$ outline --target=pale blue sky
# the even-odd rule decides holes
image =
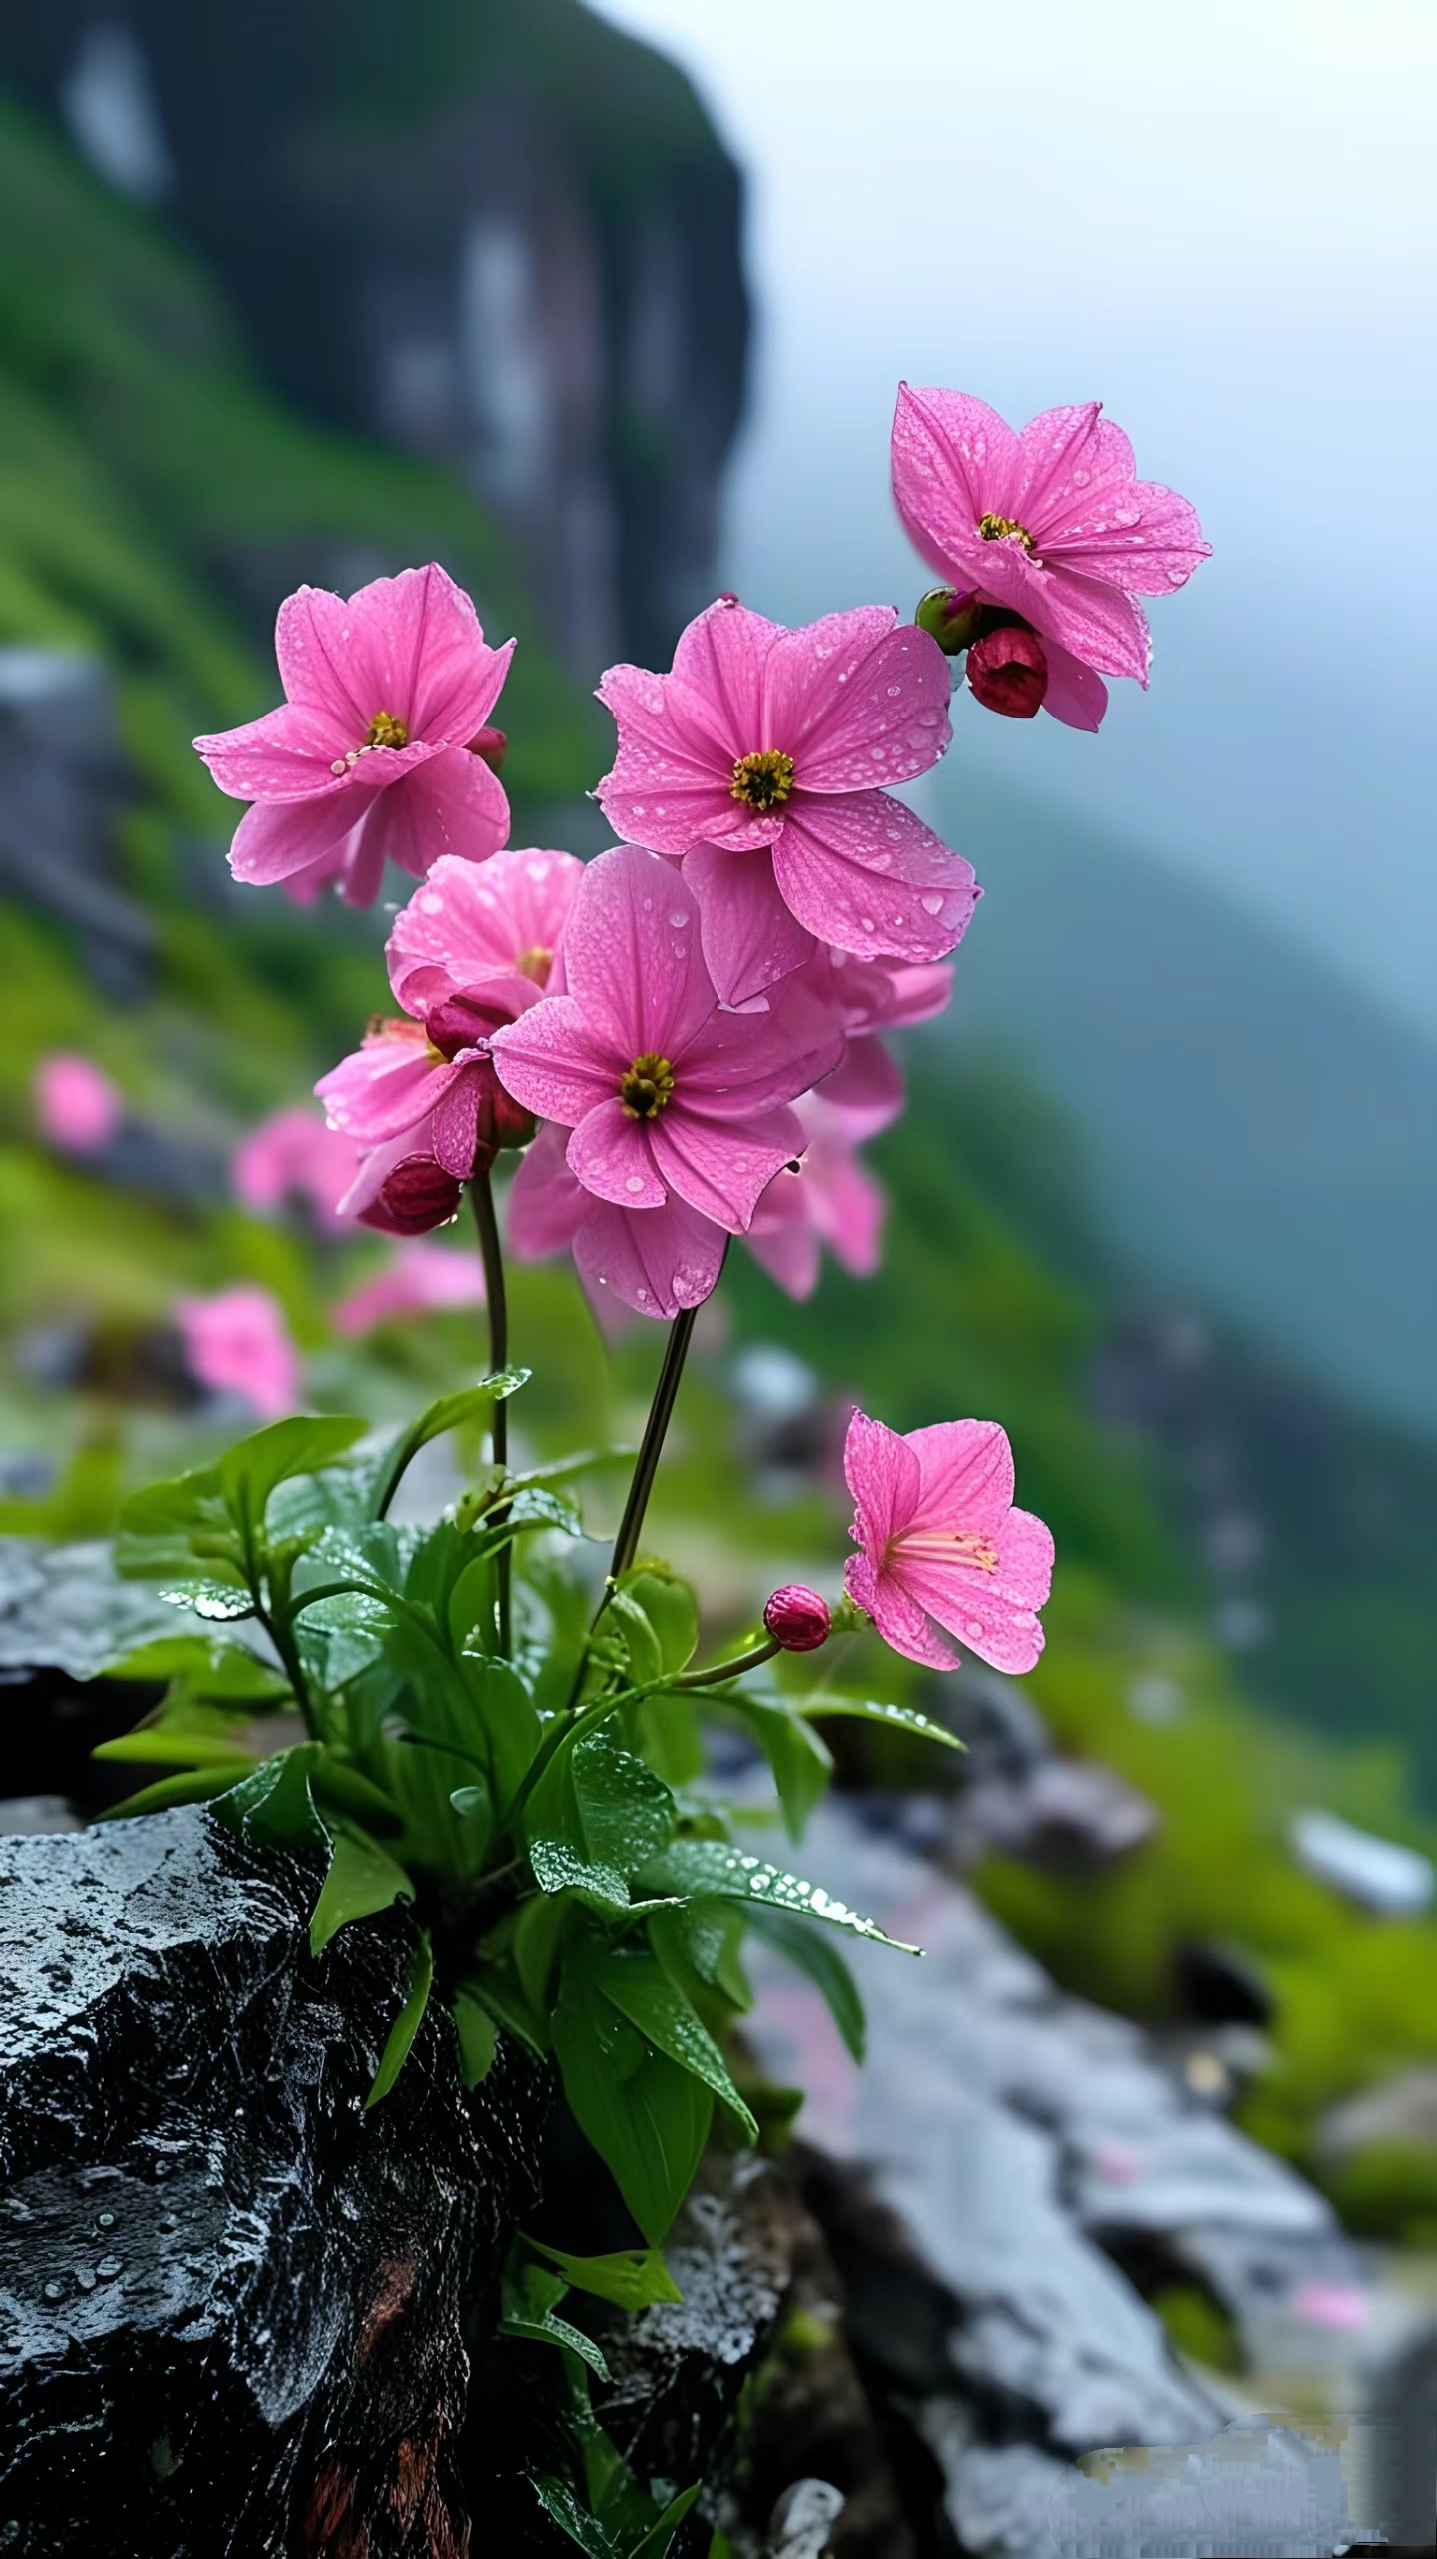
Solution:
[[[692,72],[751,180],[749,260],[761,318],[753,418],[732,478],[723,575],[751,602],[789,621],[863,599],[910,605],[926,579],[893,522],[886,489],[887,427],[899,375],[976,390],[1016,420],[1057,401],[1098,395],[1133,437],[1143,474],[1172,482],[1197,502],[1216,555],[1182,596],[1155,600],[1156,665],[1150,694],[1123,685],[1096,741],[1047,721],[1010,725],[969,708],[943,779],[944,814],[961,841],[962,759],[1036,783],[1254,902],[1428,1028],[1437,1029],[1437,873],[1431,768],[1434,351],[1432,277],[1437,237],[1437,5],[1420,0],[976,0],[591,0],[608,18],[658,42]]]

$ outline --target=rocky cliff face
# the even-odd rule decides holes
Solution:
[[[450,465],[509,531],[552,646],[587,679],[618,654],[659,660],[710,586],[719,472],[742,405],[749,314],[739,262],[740,180],[688,84],[671,66],[567,0],[413,0],[400,25],[372,0],[252,0],[243,12],[195,10],[183,0],[134,0],[123,29],[95,18],[86,0],[64,0],[22,31],[8,74],[126,192],[151,197],[220,278],[273,385],[315,416]]]

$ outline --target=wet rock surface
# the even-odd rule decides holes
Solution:
[[[542,2093],[505,2049],[472,2106],[464,2102],[448,2020],[431,2010],[393,2094],[369,2114],[363,2100],[408,1982],[411,1939],[402,1918],[351,1926],[316,1964],[306,1950],[315,1875],[293,1859],[258,1858],[201,1813],[182,1811],[73,1836],[0,1841],[0,1934],[6,1985],[0,2067],[0,2503],[9,2551],[91,2559],[322,2551],[371,2559],[464,2551],[469,2520],[454,2453],[469,2373],[458,2317],[464,2270],[497,2261],[514,2208],[529,2196]]]

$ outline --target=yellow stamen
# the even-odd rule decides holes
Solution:
[[[382,710],[375,714],[370,723],[365,743],[370,747],[403,748],[409,743],[409,732],[404,722],[390,712]]]
[[[636,1057],[621,1079],[619,1091],[625,1114],[635,1120],[651,1119],[667,1106],[675,1088],[674,1070],[668,1059],[655,1053],[643,1053]]]
[[[981,516],[977,528],[981,537],[987,541],[1015,537],[1027,551],[1031,552],[1034,547],[1033,538],[1017,521],[990,511]]]
[[[766,813],[786,801],[793,788],[794,760],[782,749],[755,750],[735,761],[729,795],[760,813]]]
[[[534,946],[517,955],[514,961],[515,970],[542,988],[547,984],[553,960],[552,948],[544,946]]]

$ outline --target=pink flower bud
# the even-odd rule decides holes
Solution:
[[[403,1159],[388,1175],[376,1196],[358,1214],[362,1223],[379,1231],[404,1236],[422,1235],[454,1218],[461,1200],[461,1183],[430,1156],[417,1155]]]
[[[498,775],[506,756],[508,741],[506,732],[495,726],[484,726],[468,743],[468,751],[476,755]]]
[[[763,1611],[763,1623],[771,1639],[786,1651],[804,1652],[818,1648],[827,1640],[831,1629],[831,1615],[827,1603],[818,1593],[804,1586],[792,1585],[780,1588],[769,1599]]]
[[[965,666],[970,687],[979,704],[1005,717],[1026,719],[1036,716],[1049,686],[1046,652],[1037,634],[1025,625],[1014,624],[985,632],[970,648]]]

